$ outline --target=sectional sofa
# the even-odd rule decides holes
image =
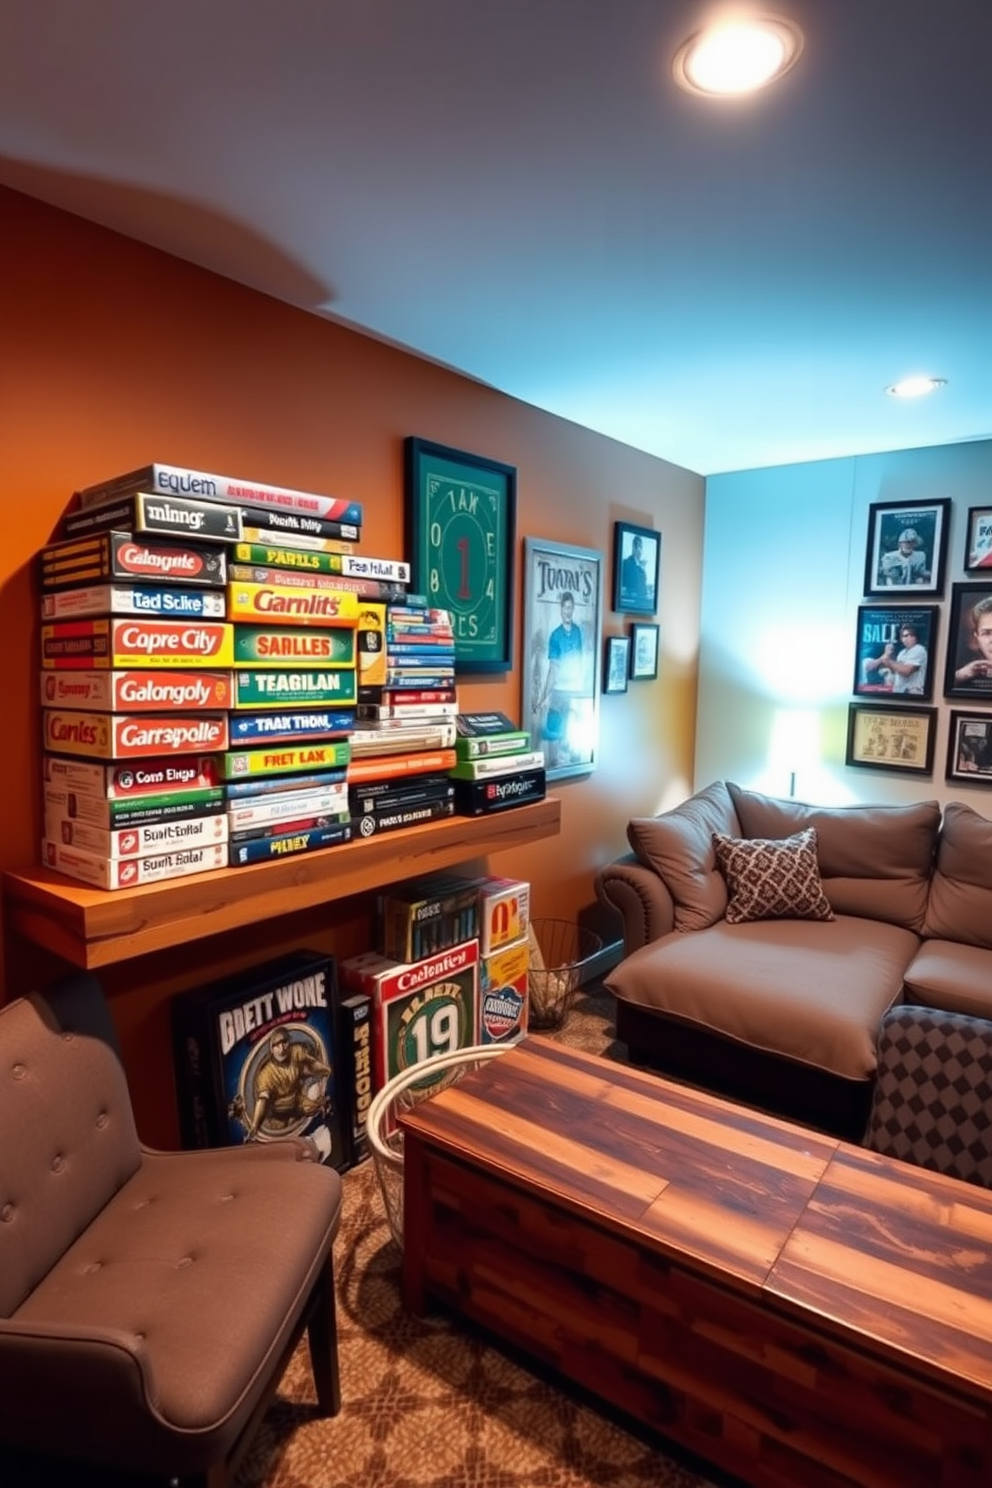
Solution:
[[[605,980],[616,1001],[618,1038],[628,1044],[632,1060],[857,1141],[863,1133],[872,1091],[879,1023],[892,1003],[905,1002],[992,1018],[992,823],[965,804],[924,801],[902,806],[821,807],[769,797],[730,783],[715,782],[671,811],[628,823],[631,851],[598,871],[596,895],[622,919],[626,956]]]

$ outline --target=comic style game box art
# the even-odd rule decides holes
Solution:
[[[249,969],[233,977],[176,996],[172,1004],[172,1027],[181,1136],[186,1148],[269,1142],[295,1136],[309,1138],[322,1161],[341,1171],[351,1164],[349,1133],[342,1118],[340,1077],[334,1043],[336,968],[333,958],[316,952],[300,951]]]

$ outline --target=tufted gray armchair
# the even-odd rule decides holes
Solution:
[[[312,1160],[307,1143],[294,1141],[192,1152],[158,1153],[140,1145],[108,1008],[94,977],[80,976],[0,1008],[0,1451],[57,1457],[122,1473],[219,1488],[227,1479],[306,1327],[320,1413],[336,1415],[340,1402],[331,1250],[340,1219],[341,1192],[338,1174]]]

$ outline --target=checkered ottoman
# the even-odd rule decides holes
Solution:
[[[902,1005],[891,1008],[880,1024],[877,1079],[864,1145],[874,1150],[987,1187],[992,1187],[992,1021],[916,1006]]]

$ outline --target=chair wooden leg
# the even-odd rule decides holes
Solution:
[[[329,1417],[337,1415],[340,1411],[341,1401],[333,1262],[330,1256],[323,1275],[314,1290],[313,1305],[307,1325],[308,1341],[312,1370],[318,1402],[322,1415]]]

